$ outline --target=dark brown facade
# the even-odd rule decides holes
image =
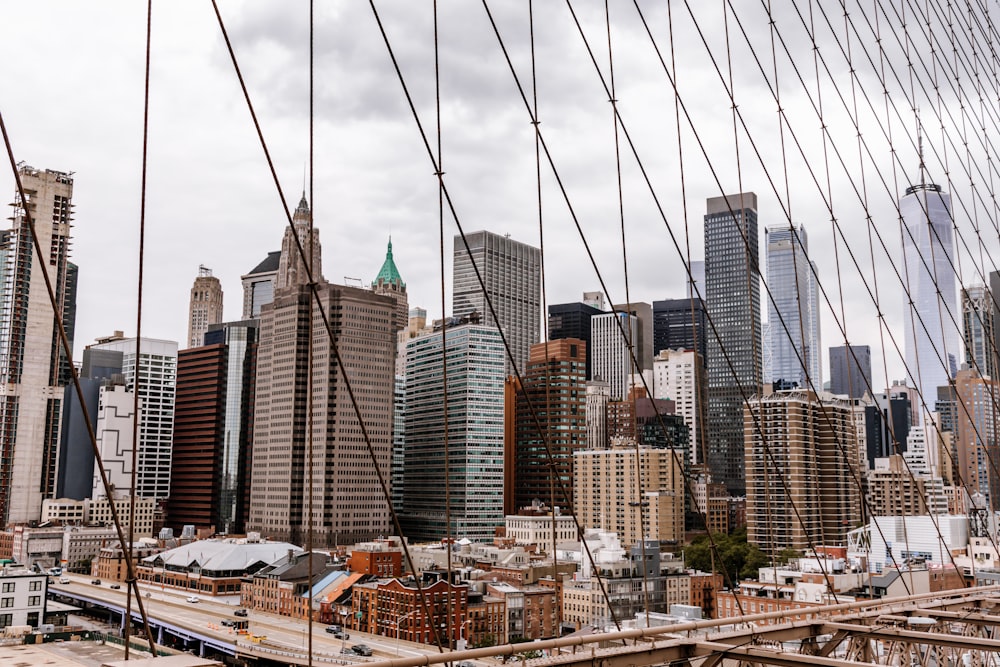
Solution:
[[[536,500],[572,512],[573,468],[573,452],[586,445],[586,371],[587,349],[584,340],[567,338],[533,345],[523,379],[524,385],[516,398],[515,450],[514,465],[506,468],[506,475],[513,476],[505,486],[513,492],[513,503],[504,502],[511,515]]]
[[[183,525],[192,524],[199,528],[215,526],[214,498],[219,494],[218,468],[222,438],[225,395],[224,391],[226,347],[223,343],[178,351],[178,357],[171,487],[166,525],[179,530]]]

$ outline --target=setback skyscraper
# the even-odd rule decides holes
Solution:
[[[219,279],[213,276],[211,269],[200,265],[198,275],[195,280],[190,293],[188,338],[187,343],[188,347],[201,347],[204,343],[204,335],[210,325],[221,323],[223,315],[223,292]]]
[[[921,418],[929,411],[933,411],[938,387],[946,385],[955,375],[961,355],[961,334],[954,322],[961,319],[957,305],[950,195],[936,184],[923,182],[925,170],[921,157],[921,183],[908,188],[898,205],[906,228],[903,233],[903,255],[908,292],[903,292],[905,339],[905,357],[911,385],[917,388],[922,399],[920,405],[914,406]]]
[[[865,345],[834,346],[829,349],[830,379],[830,392],[836,395],[845,395],[851,398],[860,398],[872,387],[871,356],[870,346]]]
[[[392,400],[396,335],[393,327],[396,305],[393,299],[361,288],[331,285],[322,279],[318,230],[310,231],[311,212],[303,195],[293,217],[293,227],[285,230],[272,303],[261,306],[256,385],[249,518],[247,528],[278,539],[301,543],[309,530],[309,503],[312,499],[312,533],[318,547],[366,540],[390,533],[388,504],[379,485],[376,467],[389,477],[393,412]],[[293,232],[310,258],[311,270],[348,376],[343,377],[310,288],[306,263],[299,255]],[[361,418],[375,454],[373,461],[345,385],[348,378],[358,402]],[[309,479],[308,454],[311,439],[315,475]],[[307,372],[311,367],[312,389]]]
[[[706,423],[709,464],[714,480],[725,484],[732,495],[744,495],[743,436],[742,417],[745,398],[761,393],[761,332],[757,218],[757,199],[755,193],[749,192],[708,199],[705,220],[705,285],[707,313],[715,328],[708,335],[708,411]]]
[[[43,279],[43,270],[47,271],[53,286],[60,316],[70,318],[75,311],[71,266],[68,261],[72,215],[73,178],[71,174],[50,170],[41,171],[22,164],[17,170],[27,201],[15,192],[12,227],[0,233],[0,382],[6,388],[0,403],[0,523],[39,520],[42,500],[52,496],[56,488],[57,451],[63,390],[69,379],[69,357],[63,352],[57,332],[56,321]],[[28,216],[35,222],[35,234],[45,256],[39,259],[34,253]],[[73,331],[72,321],[65,324],[68,335]]]
[[[993,296],[990,289],[980,284],[971,286],[962,291],[962,314],[965,349],[965,362],[984,376],[998,380],[996,372],[996,359],[994,347],[995,327]]]
[[[480,313],[482,324],[490,326],[498,326],[504,333],[518,370],[523,370],[528,360],[530,346],[540,341],[541,296],[540,285],[541,257],[537,248],[488,231],[478,231],[466,235],[468,252],[460,234],[454,237],[453,286],[453,315],[463,317],[474,311]],[[508,358],[506,365],[507,375],[514,375],[514,367]],[[487,294],[496,314],[496,322],[487,304]],[[482,279],[482,286],[477,278],[476,267]]]

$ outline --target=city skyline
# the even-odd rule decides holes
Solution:
[[[90,11],[59,2],[10,9],[11,25],[19,26],[0,53],[13,59],[27,47],[22,35],[33,34],[33,71],[60,72],[61,86],[39,86],[45,77],[22,77],[18,68],[4,73],[5,81],[34,104],[11,100],[3,109],[16,158],[37,167],[78,172],[73,260],[81,265],[78,348],[115,328],[134,335],[144,10],[124,3]],[[159,305],[144,311],[143,335],[183,341],[186,298],[171,286],[175,276],[192,276],[200,264],[212,269],[230,296],[222,320],[239,320],[239,277],[274,249],[274,224],[284,224],[284,213],[260,153],[211,12],[168,5],[154,14],[145,296]],[[425,175],[431,170],[368,8],[335,6],[318,10],[317,30],[327,37],[317,55],[317,71],[358,91],[342,99],[326,88],[319,90],[315,192],[309,193],[325,235],[342,239],[323,259],[332,283],[370,284],[390,234],[413,306],[426,307],[430,320],[441,316],[440,282],[450,293],[451,258],[446,256],[443,280],[439,269],[436,184]],[[445,181],[465,229],[487,229],[538,246],[532,138],[526,113],[510,91],[511,75],[497,65],[458,63],[454,50],[475,47],[485,56],[499,50],[480,10],[465,7],[442,10]],[[540,111],[547,140],[609,289],[608,303],[625,303],[620,234],[612,234],[617,197],[613,186],[613,129],[605,116],[607,97],[583,52],[580,37],[557,30],[569,20],[562,8],[538,8],[540,63]],[[291,210],[304,187],[303,162],[306,158],[304,16],[252,1],[240,13],[223,10]],[[732,133],[712,131],[725,119],[711,113],[726,97],[701,44],[681,28],[676,46],[687,49],[678,91],[696,117],[720,182],[694,157],[684,164],[688,202],[737,191],[740,180],[760,197],[759,211],[769,224],[808,224],[813,247],[829,249],[836,235],[819,189],[805,177],[801,160],[789,154],[790,195],[770,191],[761,166],[747,157],[735,168]],[[618,80],[621,98],[644,102],[621,110],[657,183],[667,218],[676,232],[685,226],[676,166],[676,133],[660,112],[674,109],[670,86],[651,53],[638,48],[646,38],[632,10],[611,13],[619,69],[639,75]],[[629,165],[623,163],[631,299],[649,301],[684,297],[687,275],[658,215]],[[885,178],[896,172],[901,192],[887,192],[873,173],[868,207],[890,242],[887,256],[876,246],[875,266],[889,270],[889,257],[899,265],[896,202],[908,184],[919,182],[915,123],[893,119],[895,165],[872,117],[862,119],[866,138]],[[546,302],[571,303],[582,289],[601,288],[558,196],[544,196],[549,241],[546,250]],[[392,40],[411,27],[414,41],[396,45],[409,64],[405,72],[425,125],[430,119],[430,16],[413,7],[385,13]],[[863,277],[845,261],[842,273],[848,340],[872,344],[878,339],[877,316],[864,285],[872,269],[860,246]],[[736,64],[737,100],[754,119],[753,138],[774,136],[778,124],[751,114],[774,116],[766,83],[748,64]],[[851,241],[867,238],[861,206],[842,169],[831,174],[837,216]],[[781,97],[800,137],[814,119],[806,96],[789,82]],[[508,7],[497,12],[522,68],[526,54],[521,12]],[[885,355],[873,349],[873,375],[882,384],[905,376],[899,356],[890,344]],[[943,181],[947,142],[929,135],[924,139],[928,173]],[[831,109],[825,116],[832,138],[855,141],[850,121]],[[823,341],[844,344],[822,294]],[[836,267],[825,261],[818,268],[837,311]],[[581,18],[591,35],[603,22],[603,7],[582,7]],[[977,204],[965,189],[958,223],[967,233]],[[472,132],[464,120],[463,108],[488,121],[488,132]],[[892,329],[900,332],[904,314],[886,306],[884,316]],[[801,31],[787,10],[777,10],[778,28]],[[766,36],[766,16],[749,12],[748,26]],[[715,7],[694,10],[703,24],[719,18]],[[770,143],[762,156],[773,169],[782,158]],[[692,224],[686,246],[701,247],[700,225]],[[838,57],[830,34],[820,34],[823,53]],[[115,61],[107,76],[94,77],[94,62]],[[356,45],[366,40],[358,54],[345,54],[339,44]],[[4,172],[0,189],[13,193],[13,178]],[[66,98],[75,99],[72,123],[64,113]],[[177,192],[198,205],[181,211]],[[683,128],[684,147],[694,146],[693,131]],[[118,258],[113,271],[99,260],[109,254]],[[49,23],[50,9],[59,10],[66,20]],[[456,230],[446,214],[446,237]],[[567,83],[552,82],[556,70]]]

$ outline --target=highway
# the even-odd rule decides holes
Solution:
[[[237,596],[228,596],[215,599],[200,594],[198,603],[186,602],[191,593],[140,583],[145,608],[150,618],[173,624],[212,638],[221,643],[239,644],[244,647],[250,644],[248,637],[236,634],[232,629],[221,625],[222,620],[237,619],[233,612],[239,608]],[[336,657],[338,662],[354,663],[439,653],[435,647],[349,630],[349,640],[337,640],[324,631],[327,625],[313,622],[313,648],[316,653]],[[307,623],[301,620],[248,610],[249,632],[268,637],[262,647],[300,655],[307,646]],[[50,593],[57,594],[63,592],[84,596],[124,608],[126,600],[125,584],[116,590],[109,587],[118,582],[102,581],[101,585],[92,584],[93,577],[87,575],[65,574],[60,577],[50,577],[55,583],[49,583]],[[373,656],[369,658],[340,654],[341,649],[361,642],[373,649]],[[61,578],[70,579],[68,584],[59,583]],[[133,610],[137,612],[137,605],[133,599]]]

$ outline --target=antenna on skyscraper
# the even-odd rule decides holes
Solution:
[[[917,127],[918,151],[919,162],[920,180],[921,187],[926,184],[925,172],[926,172],[923,154],[922,129],[922,124],[920,118],[920,114],[919,107],[915,108],[915,112]]]

